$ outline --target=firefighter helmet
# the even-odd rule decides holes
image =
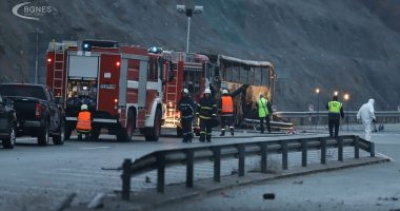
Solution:
[[[211,90],[208,88],[206,88],[204,92],[204,94],[211,94]]]
[[[81,110],[88,110],[88,106],[86,104],[82,104],[81,106]]]
[[[189,93],[188,89],[186,88],[185,87],[182,91],[182,93],[187,94]]]

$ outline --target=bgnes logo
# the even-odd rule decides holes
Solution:
[[[52,13],[53,8],[50,6],[41,6],[29,5],[33,2],[24,2],[16,5],[12,8],[12,13],[16,16],[25,19],[34,20],[38,21],[41,19],[38,17],[41,17],[49,13]]]

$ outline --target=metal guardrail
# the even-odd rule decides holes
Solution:
[[[284,112],[275,112],[274,115],[281,120],[294,123],[296,125],[319,124],[327,124],[328,120],[328,111],[322,111],[294,112],[290,112],[286,111]],[[375,115],[379,123],[400,123],[400,111],[375,111]],[[344,121],[348,123],[356,123],[357,121],[356,116],[358,111],[344,111],[345,115]]]
[[[303,167],[307,167],[308,150],[313,149],[321,150],[321,164],[326,164],[326,158],[327,148],[338,148],[338,160],[343,162],[343,148],[346,146],[354,146],[354,158],[358,159],[360,149],[370,153],[371,158],[375,156],[375,148],[374,143],[365,140],[355,135],[347,135],[345,136],[340,136],[336,139],[325,137],[291,138],[271,141],[271,140],[260,141],[229,144],[222,144],[207,146],[186,147],[177,149],[163,150],[153,152],[137,159],[133,163],[131,159],[125,159],[122,165],[123,172],[121,176],[122,180],[122,199],[129,200],[130,196],[131,181],[131,177],[151,171],[157,170],[157,191],[164,194],[165,178],[165,169],[170,166],[186,164],[186,187],[193,187],[194,171],[194,163],[201,161],[214,161],[214,169],[213,178],[215,182],[220,182],[221,176],[221,160],[224,158],[238,158],[238,176],[241,177],[245,175],[245,156],[260,156],[261,173],[267,173],[267,158],[268,154],[282,154],[282,169],[288,170],[288,153],[301,151],[301,163]]]

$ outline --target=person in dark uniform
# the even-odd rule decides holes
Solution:
[[[180,122],[182,128],[183,138],[182,142],[186,143],[190,143],[192,140],[193,135],[192,134],[192,123],[195,113],[195,104],[194,102],[189,95],[189,90],[185,88],[184,88],[181,93],[181,98],[178,103],[177,108],[181,113],[181,118]]]
[[[334,137],[336,138],[338,137],[340,121],[340,116],[343,120],[344,116],[344,113],[342,103],[338,101],[338,96],[333,96],[333,97],[332,101],[328,102],[326,106],[326,109],[327,107],[329,113],[328,116],[328,124],[330,137],[336,136]],[[333,135],[333,126],[335,128],[335,132]]]
[[[225,126],[226,122],[228,122],[231,135],[233,136],[234,134],[234,105],[232,97],[229,95],[228,90],[224,89],[223,89],[219,104],[220,113],[221,123],[221,132],[220,136],[225,136]]]
[[[214,124],[215,119],[217,116],[217,107],[216,100],[212,97],[211,96],[211,90],[207,87],[204,92],[203,98],[201,98],[199,103],[198,103],[196,116],[197,115],[199,117],[200,121],[200,142],[205,142],[205,139],[207,142],[211,142],[212,128]]]

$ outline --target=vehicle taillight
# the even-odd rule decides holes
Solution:
[[[36,104],[36,109],[35,114],[36,118],[40,118],[41,116],[41,111],[42,113],[41,109],[42,110],[41,108],[41,104],[39,103]]]
[[[50,59],[49,57],[47,60],[48,63],[51,63],[52,61],[51,57]]]
[[[120,61],[117,61],[116,63],[116,67],[118,67],[119,68],[121,64]]]
[[[118,107],[118,99],[116,97],[114,100],[115,106],[114,104],[114,109],[117,109]]]

